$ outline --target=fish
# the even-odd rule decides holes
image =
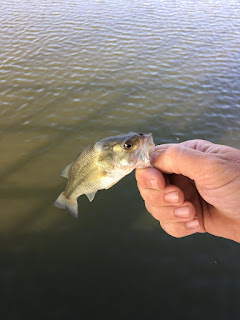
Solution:
[[[68,179],[68,181],[65,189],[59,196],[55,202],[54,205],[59,208],[68,210],[73,217],[78,218],[78,205],[77,198],[84,194],[88,197],[89,201],[93,200],[97,191],[104,189],[109,189],[125,176],[130,173],[136,168],[140,168],[151,167],[151,162],[150,153],[155,150],[155,146],[151,133],[148,134],[129,132],[130,133],[107,137],[91,144],[82,150],[75,161],[66,166],[62,171],[60,175]]]

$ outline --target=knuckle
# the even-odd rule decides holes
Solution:
[[[142,197],[142,191],[143,187],[139,182],[138,180],[137,182],[137,186]]]
[[[157,210],[147,202],[145,202],[145,206],[147,210],[153,217],[154,218],[159,221],[160,219],[159,209]]]
[[[206,185],[211,185],[213,180],[214,183],[215,181],[217,179],[215,178],[220,176],[222,171],[222,164],[223,164],[222,160],[214,155],[208,155],[207,159],[206,157],[205,165],[201,168],[199,168],[199,176],[200,176],[199,180],[206,183]]]
[[[172,210],[172,208],[162,207],[151,205],[150,203],[146,202],[145,201],[145,206],[147,210],[156,220],[161,221],[163,222],[161,223],[171,223],[176,221],[176,218],[174,218]]]
[[[138,188],[143,199],[145,199],[149,191],[147,191],[149,190],[145,188],[142,184],[138,183]]]
[[[153,216],[154,212],[154,211],[151,205],[146,201],[145,202],[145,206],[148,212],[152,214]],[[155,215],[154,216],[155,218]]]
[[[166,151],[166,161],[168,162],[168,166],[171,168],[173,168],[173,158],[175,162],[176,160],[177,159],[179,155],[180,149],[178,145],[172,144],[174,145],[170,145]]]
[[[160,192],[158,192],[155,190],[150,190],[152,191],[148,192],[148,196],[147,197],[148,201],[150,204],[160,206],[161,202]]]
[[[153,205],[159,203],[158,194],[157,196],[158,192],[157,190],[150,189],[143,187],[140,186],[139,189],[141,195],[143,199],[149,203],[149,204]]]
[[[171,236],[175,238],[181,238],[184,236],[178,231],[177,224],[178,223],[165,223],[161,221],[160,220],[160,224],[163,230]]]
[[[178,155],[179,151],[179,147],[177,145],[173,144],[174,145],[170,145],[166,151],[166,155],[170,158],[174,157],[172,158],[174,158]]]

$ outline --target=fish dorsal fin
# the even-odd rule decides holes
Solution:
[[[73,163],[74,162],[71,163],[68,165],[61,171],[60,176],[62,176],[66,178],[68,178],[69,171]]]
[[[88,198],[90,202],[94,199],[96,192],[91,192],[93,193],[86,193],[86,195]]]

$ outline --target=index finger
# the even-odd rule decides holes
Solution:
[[[165,180],[163,175],[158,169],[152,168],[147,168],[141,169],[137,168],[135,172],[136,179],[139,184],[145,188],[151,188],[161,190],[165,188]]]

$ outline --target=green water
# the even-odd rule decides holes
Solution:
[[[0,5],[0,180],[0,202],[1,206],[0,225],[0,319],[92,319],[111,315],[112,318],[167,319],[185,318],[198,319],[209,316],[213,319],[238,319],[240,310],[239,244],[207,235],[197,235],[184,239],[174,239],[164,233],[157,222],[146,211],[137,189],[134,174],[129,175],[110,190],[98,192],[92,204],[84,196],[79,199],[79,217],[76,221],[67,212],[54,207],[53,203],[67,181],[59,176],[60,171],[73,160],[83,147],[103,137],[132,131],[152,133],[156,144],[199,138],[240,148],[240,7],[238,1],[186,1],[129,0],[113,1],[51,1],[3,0]]]

